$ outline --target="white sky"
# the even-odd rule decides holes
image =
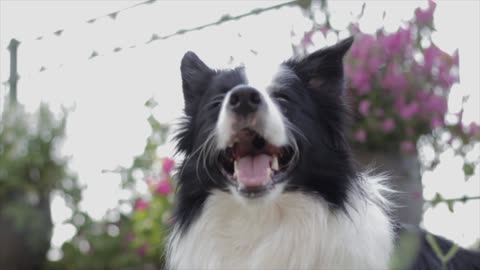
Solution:
[[[118,188],[119,180],[115,174],[101,174],[102,169],[112,169],[120,165],[129,166],[134,155],[142,151],[149,130],[145,119],[149,112],[142,106],[149,97],[155,96],[159,104],[155,114],[161,122],[172,123],[181,115],[182,101],[179,65],[183,52],[193,50],[212,67],[226,67],[232,56],[234,64],[242,62],[257,66],[261,63],[278,63],[292,55],[290,30],[301,31],[309,27],[298,8],[285,8],[163,41],[86,61],[93,49],[101,55],[116,47],[144,43],[153,33],[168,34],[185,27],[190,27],[216,20],[225,14],[239,14],[258,7],[271,6],[275,1],[163,1],[129,10],[119,15],[115,21],[107,17],[93,24],[81,23],[88,19],[106,14],[130,5],[135,2],[121,1],[17,1],[1,0],[0,5],[0,82],[8,79],[8,55],[5,49],[12,37],[24,40],[19,49],[19,66],[22,79],[19,84],[19,101],[32,110],[43,100],[55,107],[63,105],[76,108],[70,115],[64,152],[72,157],[71,168],[78,172],[81,183],[87,185],[82,206],[95,218],[103,217],[106,211],[117,205],[118,200],[127,196]],[[466,122],[480,121],[480,76],[480,28],[480,1],[439,1],[435,21],[438,31],[433,40],[448,53],[460,48],[460,71],[461,83],[455,86],[454,92],[471,94],[466,115]],[[466,247],[480,237],[480,204],[478,200],[464,205],[457,204],[453,215],[443,205],[426,211],[423,225],[433,232],[455,240]],[[465,183],[461,174],[461,163],[446,154],[445,160],[435,172],[424,175],[425,197],[430,199],[437,190],[447,197],[480,194],[480,176]],[[381,24],[382,11],[387,9],[387,29],[394,31],[402,19],[408,19],[416,6],[426,4],[418,1],[372,1],[367,4],[366,17],[361,26],[364,31],[371,31]],[[56,226],[52,242],[57,247],[74,233],[73,228],[60,224],[69,214],[60,198],[54,197],[52,204],[53,216]],[[350,12],[359,12],[362,1],[338,1],[331,3],[335,25],[340,27],[348,22]],[[41,41],[33,41],[39,34],[50,33],[60,29],[67,29],[60,37],[51,35]],[[41,66],[55,67],[65,64],[62,68],[41,73],[36,73]],[[172,154],[172,144],[162,148],[159,155]],[[454,110],[459,99],[452,98],[449,104]],[[139,190],[146,188],[139,183]],[[251,48],[259,54],[253,55]]]

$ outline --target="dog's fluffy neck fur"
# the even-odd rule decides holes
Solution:
[[[319,197],[299,192],[284,193],[272,200],[260,203],[245,205],[226,192],[216,191],[209,196],[202,209],[202,213],[187,231],[175,230],[170,239],[168,262],[169,269],[387,269],[390,256],[393,246],[393,229],[388,217],[381,205],[383,198],[380,193],[382,188],[378,178],[371,178],[361,182],[362,186],[357,189],[352,189],[349,195],[349,202],[344,209],[333,209]]]

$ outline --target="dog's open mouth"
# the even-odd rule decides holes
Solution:
[[[228,178],[234,182],[239,192],[243,195],[250,197],[259,197],[271,189],[282,180],[282,173],[286,171],[288,164],[292,157],[292,151],[287,147],[277,147],[270,143],[259,134],[251,129],[246,128],[239,131],[232,138],[230,146],[220,156],[220,162],[221,170]]]

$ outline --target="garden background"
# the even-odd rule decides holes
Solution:
[[[278,63],[294,55],[302,55],[351,35],[356,35],[356,41],[346,59],[348,93],[356,121],[352,127],[351,140],[360,160],[384,166],[397,176],[393,184],[406,191],[401,199],[409,206],[398,218],[451,239],[464,247],[479,248],[480,230],[480,179],[479,175],[480,69],[480,4],[476,1],[234,1],[2,1],[0,5],[0,111],[0,264],[12,269],[154,269],[161,268],[162,244],[169,222],[175,183],[173,173],[182,156],[175,156],[171,137],[183,106],[179,68],[180,59],[187,50],[193,50],[212,67],[229,68],[242,63],[264,72],[266,63]],[[13,96],[10,53],[16,44],[18,40],[18,92]]]

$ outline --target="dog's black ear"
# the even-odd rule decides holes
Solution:
[[[301,60],[294,63],[294,69],[303,82],[305,82],[310,88],[317,89],[326,84],[330,85],[334,84],[343,83],[343,60],[344,56],[351,46],[354,40],[354,37],[349,37],[332,46],[318,50],[307,56]],[[340,89],[344,88],[339,85]]]
[[[194,52],[188,51],[183,57],[181,63],[181,73],[183,89],[183,93],[185,101],[186,108],[198,99],[199,99],[204,92],[211,78],[214,73],[214,71],[207,66]]]

